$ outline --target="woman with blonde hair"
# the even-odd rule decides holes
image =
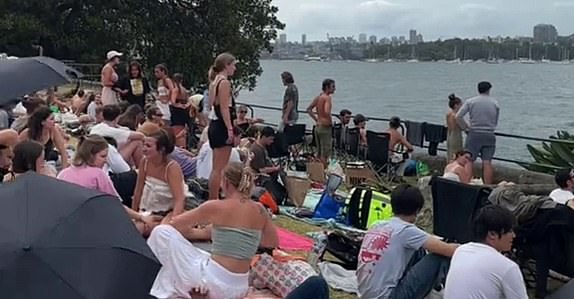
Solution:
[[[209,181],[209,199],[218,199],[219,190],[221,183],[221,178],[223,169],[229,162],[232,147],[238,143],[237,133],[234,129],[234,121],[236,118],[236,110],[232,87],[229,79],[234,73],[236,69],[236,60],[234,56],[228,53],[224,53],[217,56],[210,70],[209,104],[212,109],[210,116],[210,123],[208,129],[208,137],[210,146],[213,150],[212,164],[213,168]]]
[[[225,298],[229,299],[244,298],[248,289],[248,278],[251,261],[259,246],[267,248],[275,248],[278,244],[277,232],[266,209],[260,204],[251,200],[250,195],[253,184],[253,174],[250,169],[240,162],[231,162],[224,170],[221,185],[226,195],[225,200],[209,201],[192,210],[173,218],[169,224],[156,227],[148,240],[148,244],[162,265],[161,269],[152,287],[150,294],[158,298],[170,298],[179,297],[188,298],[191,291],[206,294],[210,298]],[[211,255],[193,246],[187,239],[212,239],[213,249]],[[210,225],[204,229],[197,229],[196,225]]]
[[[115,51],[109,51],[106,56],[107,61],[101,71],[101,75],[102,93],[101,100],[104,105],[110,105],[118,103],[117,96],[116,92],[114,91],[114,87],[119,78],[117,72],[116,74],[115,68],[120,64],[120,58],[123,54],[119,52]]]

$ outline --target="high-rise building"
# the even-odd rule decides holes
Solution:
[[[302,45],[306,45],[307,39],[307,38],[306,34],[302,34],[301,39],[301,43]]]
[[[399,44],[406,44],[407,42],[407,40],[406,40],[405,36],[399,36]]]
[[[422,34],[418,33],[416,39],[417,43],[422,43],[424,42]]]
[[[539,24],[535,26],[534,25],[533,34],[533,38],[534,42],[539,43],[553,43],[557,41],[558,33],[557,34],[557,30],[554,25],[548,24]]]
[[[359,33],[359,43],[367,43],[367,35],[365,33],[361,33],[360,35]]]
[[[417,31],[413,29],[412,28],[409,32],[409,44],[417,44],[418,40],[417,42]]]
[[[284,32],[283,34],[280,34],[279,39],[279,43],[282,44],[286,44],[287,42],[287,36]]]
[[[377,43],[377,39],[376,35],[371,35],[369,38],[369,43]]]

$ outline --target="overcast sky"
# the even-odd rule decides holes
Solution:
[[[307,40],[325,40],[327,32],[332,36],[354,36],[358,38],[359,33],[374,34],[379,38],[383,36],[402,35],[408,36],[409,29],[416,29],[423,34],[425,40],[434,40],[440,38],[458,37],[511,36],[531,36],[533,25],[540,23],[550,23],[556,26],[560,35],[569,35],[574,33],[574,0],[426,0],[273,0],[273,4],[279,7],[279,19],[286,24],[285,32],[289,41],[299,41],[303,33],[307,33]]]

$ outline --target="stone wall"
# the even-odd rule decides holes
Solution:
[[[512,182],[518,184],[555,184],[553,176],[546,174],[534,172],[518,168],[514,168],[494,162],[494,171],[495,169],[494,178],[495,182],[499,182],[503,181]],[[447,163],[445,156],[431,156],[427,154],[419,153],[415,153],[412,159],[421,160],[428,164],[430,169],[441,175]],[[481,177],[482,167],[479,159],[474,166],[474,173],[475,177]]]

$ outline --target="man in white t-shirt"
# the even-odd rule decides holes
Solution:
[[[116,141],[118,150],[120,154],[126,162],[134,162],[137,167],[142,159],[142,153],[143,141],[145,137],[143,133],[131,131],[127,128],[121,127],[116,123],[121,112],[119,105],[106,105],[103,109],[102,114],[104,121],[91,128],[90,133],[106,137],[112,138]]]
[[[212,171],[212,150],[208,142],[206,142],[201,147],[197,156],[197,178],[209,179],[210,175]],[[234,147],[232,149],[229,162],[241,162],[240,155],[238,149]]]
[[[483,208],[478,214],[475,220],[474,227],[475,238],[478,242],[473,242],[462,245],[456,250],[452,259],[446,282],[444,299],[459,299],[463,298],[484,299],[528,299],[526,288],[520,268],[516,263],[504,256],[501,252],[509,252],[512,248],[512,243],[515,235],[512,229],[515,223],[515,217],[511,212],[501,207],[492,205]]]
[[[574,195],[573,191],[574,187],[574,172],[570,169],[565,169],[557,172],[555,176],[555,181],[559,188],[555,189],[550,193],[549,197],[556,202],[562,204],[568,204],[569,201],[574,199]]]

